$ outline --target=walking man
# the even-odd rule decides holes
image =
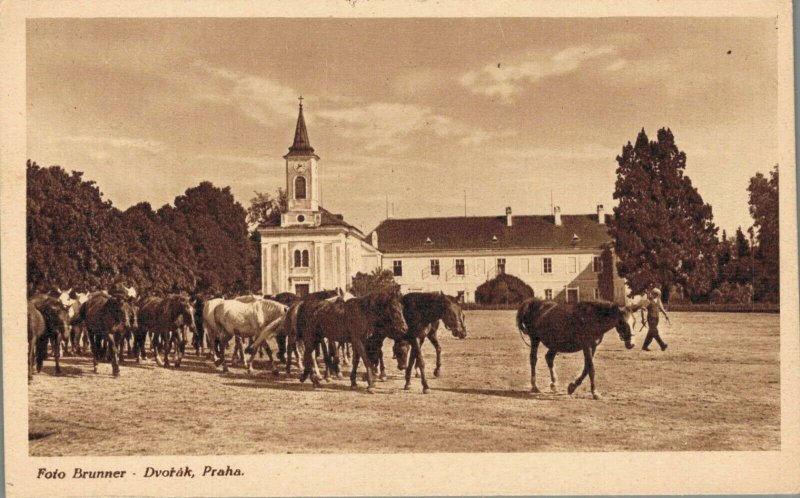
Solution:
[[[661,338],[658,331],[658,326],[660,313],[664,314],[668,324],[672,325],[663,305],[661,299],[661,292],[658,288],[654,288],[648,295],[648,299],[645,305],[647,312],[647,318],[648,332],[642,348],[645,351],[649,351],[649,345],[654,340],[658,343],[662,351],[666,350],[668,346]]]

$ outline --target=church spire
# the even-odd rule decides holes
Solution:
[[[302,102],[303,98],[302,96],[298,99],[300,102],[299,107],[299,111],[293,144],[289,149],[287,156],[295,156],[312,155],[314,154],[314,150],[310,143],[303,114],[303,106]]]

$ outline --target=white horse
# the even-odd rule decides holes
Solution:
[[[274,337],[284,320],[288,307],[278,302],[266,299],[255,300],[249,303],[245,303],[235,300],[220,300],[215,299],[208,302],[204,308],[204,325],[211,324],[206,330],[212,343],[212,350],[220,357],[215,361],[217,365],[221,364],[224,372],[228,372],[224,357],[227,344],[232,337]],[[244,363],[249,373],[253,373],[252,362],[257,350],[256,346],[251,354],[249,360]],[[218,343],[219,350],[215,347]]]
[[[70,319],[74,318],[79,312],[82,304],[88,301],[89,295],[87,292],[76,292],[71,288],[64,290],[57,288],[59,295],[58,299],[66,309]],[[83,323],[71,326],[70,335],[64,337],[64,349],[65,355],[70,349],[70,345],[73,354],[79,353],[82,349],[82,342],[85,336],[85,327]]]
[[[631,331],[634,332],[636,323],[636,312],[639,311],[641,315],[642,327],[643,329],[646,323],[644,313],[645,309],[650,302],[647,293],[645,292],[626,299],[626,307],[631,311],[630,315],[632,322],[631,327]]]

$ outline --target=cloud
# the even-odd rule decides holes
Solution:
[[[155,154],[162,152],[164,147],[163,143],[159,141],[149,139],[114,137],[107,137],[87,135],[66,135],[55,138],[52,142],[63,143],[70,143],[91,145],[97,147],[109,147],[119,149],[139,150]],[[108,158],[107,151],[103,150],[94,150],[90,152],[94,158]]]
[[[206,82],[195,91],[196,98],[213,102],[229,104],[238,107],[245,115],[264,125],[276,125],[275,117],[290,118],[295,117],[297,111],[296,100],[300,94],[290,87],[267,78],[242,73],[210,65],[202,61],[196,61],[194,66],[207,77],[198,79]]]
[[[513,135],[511,131],[496,133],[472,126],[436,112],[429,107],[415,104],[388,102],[362,103],[349,98],[322,96],[310,96],[316,101],[313,116],[306,116],[308,123],[316,119],[342,137],[355,141],[364,151],[373,152],[379,150],[386,153],[395,153],[405,151],[412,145],[409,139],[414,133],[429,133],[436,137],[450,139],[466,146],[478,146],[490,140]],[[196,89],[195,96],[200,99],[234,106],[247,116],[266,126],[285,125],[286,120],[295,118],[297,114],[296,98],[299,94],[295,89],[270,79],[213,66],[199,60],[195,65],[204,75],[206,81]]]
[[[522,91],[525,86],[534,84],[544,79],[576,71],[583,65],[595,59],[602,59],[617,52],[614,46],[607,45],[594,48],[586,46],[573,46],[549,55],[538,52],[531,52],[511,63],[495,63],[487,65],[477,70],[471,70],[461,76],[460,83],[472,93],[499,99],[507,103],[513,101],[512,97]],[[620,65],[612,70],[620,69]],[[612,66],[620,62],[617,60]]]
[[[623,68],[627,65],[627,60],[623,58],[620,58],[606,66],[605,69],[606,71],[611,72],[617,71]]]

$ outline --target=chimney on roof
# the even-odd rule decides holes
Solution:
[[[506,207],[506,226],[510,228],[513,224],[512,215],[512,211],[511,207]]]
[[[371,234],[371,245],[376,248],[378,248],[378,235],[377,230],[374,230]]]
[[[554,206],[553,210],[554,216],[554,222],[555,226],[562,226],[561,211],[561,210],[560,206]]]
[[[597,211],[598,223],[601,224],[605,224],[605,218],[604,207],[602,204],[598,204],[597,207]]]

